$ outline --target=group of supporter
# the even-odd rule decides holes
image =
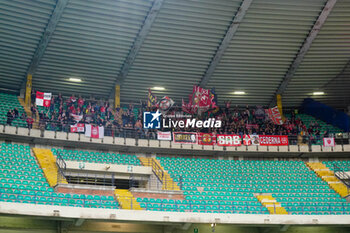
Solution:
[[[32,95],[32,105],[31,110],[34,116],[39,115],[39,127],[42,129],[70,132],[70,126],[77,123],[94,124],[100,126],[104,126],[106,136],[116,136],[150,138],[157,138],[156,131],[152,130],[143,129],[142,114],[143,111],[155,111],[156,107],[150,108],[141,103],[135,112],[135,107],[132,103],[123,108],[115,108],[107,101],[103,100],[87,99],[80,96],[78,98],[74,95],[68,98],[64,98],[61,94],[52,97],[50,107],[46,108],[38,108],[35,104],[35,95]],[[203,120],[213,118],[222,121],[222,127],[217,129],[213,128],[206,129],[180,128],[179,127],[171,129],[173,131],[210,132],[220,134],[233,134],[242,135],[246,134],[269,135],[301,135],[316,140],[321,136],[327,136],[328,132],[320,132],[320,127],[318,122],[311,122],[308,128],[292,111],[290,120],[286,118],[284,125],[275,125],[266,115],[263,108],[258,106],[241,108],[237,106],[231,107],[229,102],[226,102],[224,107],[210,110],[194,117]],[[170,115],[179,114],[186,115],[179,107],[174,106],[167,114]]]
[[[105,127],[105,136],[116,136],[121,135],[123,131],[139,130],[141,134],[142,127],[141,118],[141,111],[136,117],[134,111],[134,107],[131,103],[126,109],[120,108],[114,109],[112,105],[107,101],[103,100],[87,99],[80,96],[78,98],[74,95],[68,98],[64,98],[61,94],[52,97],[50,107],[38,107],[35,103],[35,96],[33,93],[32,98],[32,103],[31,110],[34,117],[38,116],[39,126],[42,129],[70,132],[70,126],[79,123],[92,124]]]
[[[15,109],[10,109],[7,113],[6,115],[7,119],[7,123],[8,125],[12,125],[12,121],[17,118],[22,117],[24,116],[19,116],[19,112],[17,108],[13,108]]]

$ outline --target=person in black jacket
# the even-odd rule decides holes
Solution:
[[[19,112],[17,108],[14,108],[13,113],[14,111],[14,118],[18,118],[19,116]]]
[[[7,113],[7,124],[10,125],[11,125],[14,118],[14,115],[13,110],[9,110]]]

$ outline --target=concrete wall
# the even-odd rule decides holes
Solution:
[[[134,190],[133,189],[132,193],[136,198],[139,197],[143,198],[168,199],[184,200],[184,196],[181,192],[181,194],[171,194],[159,192],[153,192],[149,191],[145,192]]]
[[[114,173],[116,174],[121,173],[126,174],[143,175],[148,176],[152,174],[152,167],[138,166],[125,165],[113,164],[91,163],[83,163],[75,161],[65,161],[67,170],[77,171],[84,172],[84,171],[89,172],[109,173]],[[81,165],[85,166],[84,167],[80,169]]]
[[[260,153],[265,154],[276,154],[281,155],[281,151],[286,156],[294,155],[296,156],[302,153],[310,154],[314,153],[318,155],[337,154],[341,156],[346,156],[343,152],[350,152],[350,145],[338,145],[334,148],[325,148],[321,146],[300,146],[294,145],[277,147],[255,146],[243,146],[235,148],[225,148],[217,146],[209,146],[187,145],[175,144],[172,142],[161,142],[154,140],[140,140],[130,139],[106,137],[102,140],[91,140],[83,135],[76,136],[77,134],[59,132],[32,130],[29,132],[22,128],[17,129],[14,127],[6,126],[0,133],[0,138],[15,139],[22,141],[26,141],[40,144],[48,144],[66,146],[68,142],[70,146],[77,147],[114,150],[115,151],[125,151],[133,153],[157,153],[161,154],[164,153],[177,154],[181,153],[186,154],[213,155],[249,155],[247,156],[255,155],[260,156]]]
[[[0,232],[3,233],[65,233],[117,233],[121,232],[138,233],[194,233],[197,228],[199,233],[276,233],[284,232],[289,233],[346,233],[350,232],[349,226],[302,226],[276,225],[272,226],[266,225],[247,225],[217,224],[213,232],[213,230],[210,223],[199,224],[197,223],[174,223],[176,224],[168,223],[161,224],[155,223],[146,223],[142,222],[134,223],[116,222],[96,220],[90,221],[91,220],[64,219],[48,217],[42,217],[38,218],[34,217],[6,216],[0,216]]]
[[[96,195],[113,196],[114,198],[114,193],[115,189],[113,187],[109,186],[97,186],[91,185],[71,184],[60,184],[55,187],[55,192],[64,193],[84,194],[89,195]]]

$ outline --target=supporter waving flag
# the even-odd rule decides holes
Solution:
[[[284,123],[280,112],[277,106],[269,109],[265,109],[266,114],[267,114],[273,123],[277,125],[283,125],[283,123]]]
[[[157,100],[156,96],[152,93],[150,89],[149,88],[148,96],[147,107],[152,107],[156,105],[157,104]]]
[[[36,105],[39,106],[50,107],[51,103],[51,98],[52,94],[50,93],[46,93],[37,91],[36,94]]]

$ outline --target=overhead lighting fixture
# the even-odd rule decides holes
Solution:
[[[69,78],[69,81],[76,82],[80,82],[83,81],[79,78]]]
[[[313,95],[324,95],[326,93],[322,92],[313,92]]]
[[[238,95],[242,95],[247,94],[243,91],[234,91],[233,94]]]
[[[154,87],[151,89],[161,91],[166,89],[163,87]]]

